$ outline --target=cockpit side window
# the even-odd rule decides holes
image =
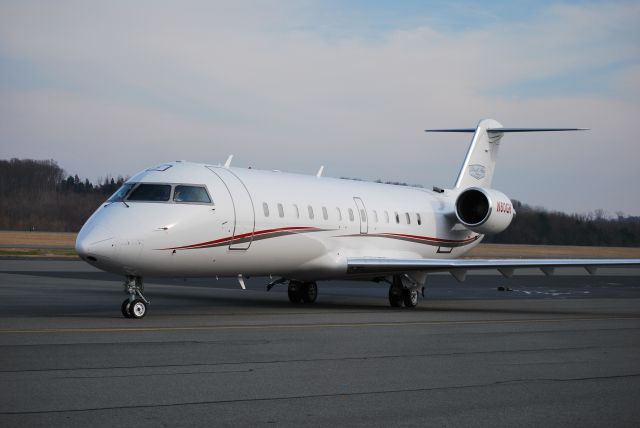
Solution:
[[[121,202],[135,185],[135,183],[125,183],[106,201],[109,202]]]
[[[126,200],[129,201],[137,201],[160,202],[168,202],[171,194],[171,185],[167,184],[158,184],[142,183],[130,193]]]
[[[211,200],[204,186],[184,185],[176,185],[173,198],[174,202],[183,203],[211,203]]]

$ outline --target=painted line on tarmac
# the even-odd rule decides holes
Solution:
[[[223,330],[259,330],[292,329],[341,328],[364,328],[410,326],[440,326],[463,325],[506,324],[548,323],[569,322],[598,321],[627,320],[640,320],[640,317],[633,316],[629,317],[594,317],[572,318],[502,320],[478,320],[444,321],[386,322],[362,323],[329,323],[307,324],[278,324],[256,325],[235,325],[168,327],[144,327],[76,328],[45,328],[23,329],[0,329],[0,334],[27,334],[50,333],[125,333],[158,332],[208,331]]]

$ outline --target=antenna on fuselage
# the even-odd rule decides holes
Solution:
[[[317,178],[320,178],[321,177],[323,172],[324,167],[322,164],[319,169],[316,175]]]
[[[229,155],[229,156],[224,164],[225,169],[226,168],[229,168],[234,155],[233,154]]]

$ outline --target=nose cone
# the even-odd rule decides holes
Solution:
[[[87,223],[81,230],[77,237],[75,248],[78,255],[83,259],[93,264],[99,264],[104,262],[108,262],[112,259],[115,252],[115,244],[114,235],[112,231],[104,225],[97,223]]]

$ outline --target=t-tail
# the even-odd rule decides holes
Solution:
[[[498,121],[491,119],[482,119],[475,128],[439,129],[430,129],[425,132],[451,132],[474,133],[473,137],[455,184],[455,189],[463,189],[471,187],[491,188],[500,141],[505,133],[536,132],[563,131],[573,131],[586,130],[586,128],[504,128]]]

